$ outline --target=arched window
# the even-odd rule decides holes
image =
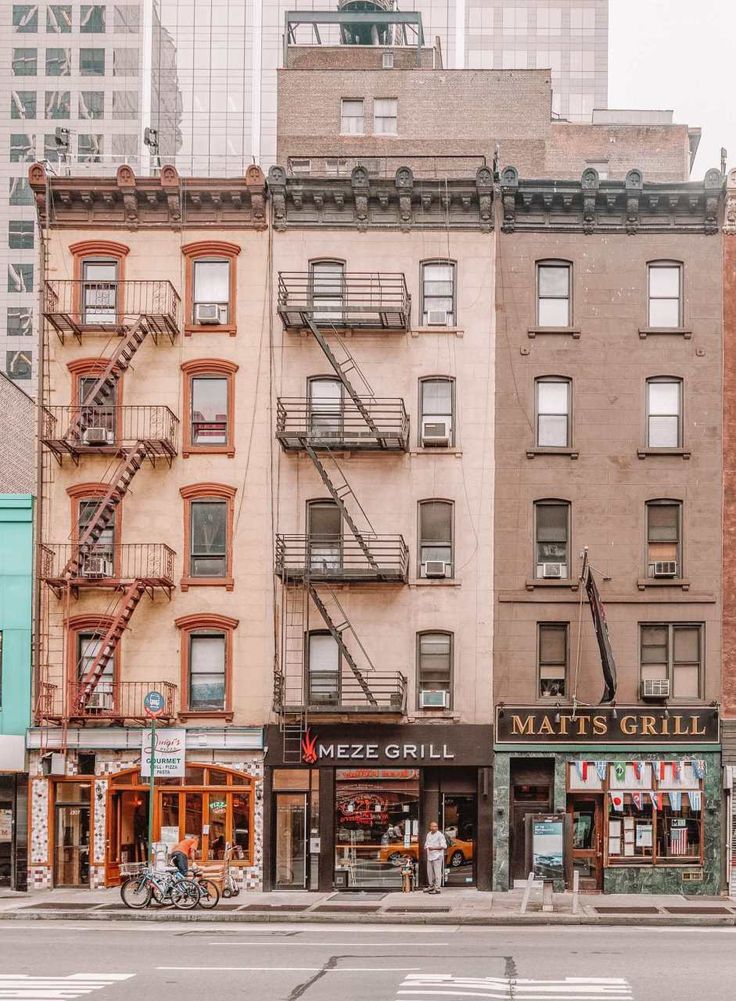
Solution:
[[[182,454],[185,458],[194,453],[234,455],[234,383],[238,365],[223,359],[208,358],[185,362],[181,366],[184,377],[184,437]]]
[[[308,405],[308,427],[312,436],[322,438],[339,438],[343,429],[344,411],[344,388],[340,379],[330,376],[314,376],[307,379]]]
[[[668,329],[676,329],[682,327],[684,322],[683,311],[683,262],[662,260],[647,262],[648,290],[648,324],[649,328]]]
[[[665,499],[649,500],[646,505],[647,525],[647,577],[655,579],[679,578],[683,577],[682,562],[682,504],[681,500]]]
[[[236,331],[237,258],[241,250],[237,244],[215,240],[206,240],[185,245],[182,249],[186,261],[185,282],[185,333],[202,332],[222,332],[234,335]]]
[[[570,448],[572,443],[572,423],[571,419],[572,391],[572,382],[569,378],[557,376],[545,376],[535,379],[536,448]]]
[[[341,260],[322,259],[309,261],[309,293],[311,298],[313,310],[313,319],[320,321],[342,323],[344,317],[345,303],[345,262]]]
[[[536,263],[537,287],[537,323],[539,327],[564,328],[572,326],[572,262],[563,260],[543,260]]]
[[[535,577],[539,579],[570,579],[570,516],[571,506],[568,501],[556,499],[537,500],[534,505],[534,522],[535,540],[534,549]]]
[[[453,682],[453,656],[454,638],[452,633],[447,631],[427,631],[417,633],[417,676],[418,708],[423,709],[439,708],[444,709],[452,708]]]
[[[121,577],[121,549],[123,500],[117,506],[109,523],[90,550],[80,561],[79,574],[92,580]],[[102,498],[107,494],[109,484],[102,482],[86,482],[75,484],[66,491],[72,502],[71,512],[72,538],[75,543],[79,541],[98,510]]]
[[[457,299],[456,262],[451,260],[432,260],[420,262],[421,313],[423,326],[454,326],[457,321]]]
[[[220,585],[231,591],[234,585],[232,536],[233,528],[233,509],[236,487],[214,483],[201,483],[181,488],[180,492],[185,502],[184,534],[185,572],[180,584],[183,591],[193,586],[207,586]]]
[[[450,578],[454,576],[454,504],[450,500],[421,500],[418,505],[419,538],[418,553],[418,573],[421,578]]]
[[[238,625],[238,620],[226,616],[214,614],[196,614],[178,618],[175,624],[181,631],[181,714],[192,716],[232,715],[232,693],[233,633]]]
[[[81,685],[101,648],[103,639],[113,622],[113,617],[108,615],[92,615],[86,614],[72,617],[67,622],[67,653],[68,663],[67,676],[69,684],[68,699],[68,708],[71,712],[79,703],[79,696]],[[114,712],[117,700],[117,682],[120,676],[121,648],[122,640],[117,644],[114,654],[106,664],[92,695],[87,701],[84,710],[85,716],[101,715]]]
[[[341,570],[343,563],[343,538],[342,513],[335,501],[324,499],[307,501],[307,532],[309,551],[310,568],[313,572],[324,573]]]
[[[78,315],[81,326],[97,327],[114,326],[126,312],[124,274],[125,260],[130,251],[128,246],[114,241],[90,240],[76,243],[68,247],[73,259],[74,277],[73,312]]]
[[[648,448],[680,448],[683,444],[683,380],[677,377],[660,376],[647,379],[646,388],[646,435]]]
[[[341,660],[340,649],[334,637],[326,630],[310,631],[308,636],[307,659],[308,702],[309,706],[336,706],[340,704],[341,692]]]
[[[427,447],[453,447],[456,441],[455,421],[455,380],[448,376],[427,376],[419,380],[419,405],[420,417],[418,435],[418,444]]]

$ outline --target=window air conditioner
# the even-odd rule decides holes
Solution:
[[[660,680],[643,680],[641,684],[641,695],[643,699],[665,699],[670,697],[670,683],[668,679],[662,679]]]
[[[200,324],[211,324],[218,325],[224,322],[225,307],[215,303],[197,303],[195,307],[195,321]]]
[[[424,418],[422,422],[422,444],[425,446],[449,446],[451,439],[451,422],[449,418]]]
[[[677,577],[678,573],[678,565],[676,561],[656,561],[654,564],[654,577]]]
[[[566,566],[560,563],[542,563],[542,578],[559,579],[566,579]]]
[[[110,711],[113,707],[113,700],[111,692],[93,692],[89,697],[86,706],[87,710]]]
[[[428,578],[444,578],[448,576],[448,563],[443,560],[427,560],[422,564],[422,568],[424,571],[424,576]]]
[[[83,433],[82,438],[84,445],[103,445],[112,444],[114,440],[113,432],[109,429],[104,427],[87,427]]]
[[[446,310],[434,309],[429,309],[426,314],[426,324],[429,326],[449,326],[450,315]]]
[[[442,690],[420,690],[420,708],[447,708],[449,701],[449,692]]]
[[[93,579],[98,578],[112,577],[114,572],[113,563],[109,558],[100,556],[90,555],[84,561],[81,567],[82,576]]]

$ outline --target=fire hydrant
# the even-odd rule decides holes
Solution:
[[[401,869],[402,885],[402,892],[407,893],[412,892],[413,886],[413,877],[414,873],[413,864],[410,858],[407,858],[404,862]]]

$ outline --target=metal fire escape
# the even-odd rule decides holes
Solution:
[[[36,712],[42,720],[65,723],[70,719],[83,719],[107,717],[132,717],[136,711],[123,690],[112,693],[109,706],[92,701],[99,683],[113,659],[120,640],[144,594],[162,589],[169,597],[173,588],[173,552],[162,544],[114,546],[109,553],[101,543],[102,534],[113,524],[115,513],[139,469],[148,459],[154,467],[160,457],[170,464],[177,451],[177,419],[167,407],[116,407],[113,402],[120,377],[128,370],[139,348],[148,337],[157,343],[163,334],[173,343],[180,326],[180,299],[169,281],[123,282],[47,282],[44,315],[63,343],[68,333],[80,340],[85,332],[96,331],[121,338],[109,355],[99,357],[96,378],[76,407],[44,406],[42,442],[60,465],[68,455],[76,465],[84,454],[111,454],[114,464],[106,479],[107,489],[94,508],[78,538],[71,544],[42,544],[39,563],[43,580],[65,605],[84,588],[109,588],[117,596],[106,618],[107,625],[96,632],[97,650],[81,677],[65,678],[66,646],[51,637],[61,626],[46,600],[45,653]],[[99,558],[103,548],[107,559]]]
[[[339,329],[407,330],[410,302],[403,275],[342,275],[338,301],[327,302],[314,296],[314,276],[292,273],[279,275],[279,311],[286,328],[309,332],[320,348],[344,390],[338,411],[317,416],[313,400],[285,398],[278,400],[277,435],[285,452],[306,453],[339,513],[344,533],[329,543],[340,552],[324,555],[323,541],[309,536],[279,535],[276,541],[276,572],[282,583],[281,656],[275,680],[274,702],[281,719],[284,761],[301,761],[302,742],[307,732],[309,713],[354,712],[401,715],[405,710],[406,678],[399,673],[377,672],[331,584],[406,583],[408,572],[408,550],[402,537],[377,535],[334,453],[348,451],[396,453],[408,450],[410,428],[402,399],[378,399],[339,334]],[[306,641],[312,613],[317,615],[339,650],[339,693],[326,701],[314,698],[308,677]]]

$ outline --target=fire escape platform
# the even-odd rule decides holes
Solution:
[[[173,723],[177,717],[177,685],[167,681],[147,682],[129,682],[101,683],[95,695],[83,706],[81,702],[82,685],[74,681],[66,686],[43,684],[40,689],[36,704],[36,719],[47,723],[81,725],[100,723],[121,725],[127,723],[150,725],[150,718],[144,711],[143,700],[149,690],[159,691],[164,697],[164,711],[160,718],[162,722]]]
[[[409,420],[403,400],[367,398],[362,401],[363,413],[351,399],[343,400],[333,412],[306,398],[278,398],[277,403],[277,421],[276,436],[285,452],[305,452],[305,443],[316,451],[365,451],[389,453],[408,452],[410,429]]]
[[[124,457],[140,443],[146,448],[147,457],[154,461],[157,457],[170,461],[178,454],[178,419],[167,406],[90,406],[82,405],[74,407],[45,407],[41,441],[61,464],[64,457],[70,457],[75,463],[83,455],[104,455]]]
[[[72,576],[64,576],[64,569],[78,553],[78,547],[72,544],[43,544],[40,549],[39,570],[40,579],[52,589],[57,596],[61,595],[66,587],[70,587],[75,594],[82,590],[99,590],[124,591],[135,581],[139,581],[151,595],[157,589],[164,591],[169,598],[175,588],[174,573],[175,552],[165,544],[125,544],[109,547],[99,546],[96,550],[82,555],[77,572]]]
[[[278,279],[278,311],[285,328],[293,330],[310,330],[310,324],[322,329],[362,330],[404,333],[410,329],[411,300],[403,273],[385,273],[353,272],[331,279],[328,287],[325,278],[317,278],[309,272],[280,272]]]
[[[63,344],[67,335],[71,335],[81,342],[84,333],[124,336],[142,319],[155,339],[163,334],[173,340],[181,333],[181,304],[179,295],[169,280],[91,282],[82,280],[50,280],[45,282],[44,317],[54,328]]]
[[[408,550],[402,535],[381,536],[375,535],[362,535],[360,539],[349,536],[322,538],[304,535],[276,535],[275,573],[285,583],[309,582],[313,584],[323,583],[391,583],[406,584],[408,580]]]

